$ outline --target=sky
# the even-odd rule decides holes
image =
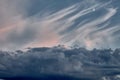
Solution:
[[[120,14],[120,7],[119,5],[120,1],[118,0],[0,0],[0,49],[3,50],[10,50],[23,49],[29,47],[48,47],[55,46],[59,44],[67,46],[79,45],[79,47],[84,47],[88,49],[99,48],[119,48],[120,46],[120,42],[119,44],[120,38],[120,34],[119,36],[120,30],[119,24]]]

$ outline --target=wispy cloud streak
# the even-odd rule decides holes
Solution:
[[[103,40],[104,41],[109,43],[112,41],[114,41],[114,39],[112,35],[117,31],[119,30],[118,25],[112,27],[115,27],[113,28],[109,25],[111,22],[111,18],[118,12],[117,9],[118,8],[111,7],[110,9],[109,5],[111,5],[112,1],[109,1],[105,3],[99,1],[93,0],[92,1],[84,0],[79,3],[74,4],[69,6],[64,7],[61,9],[56,11],[52,10],[48,10],[44,11],[45,10],[38,11],[36,15],[28,16],[26,16],[27,12],[27,8],[30,2],[29,3],[29,0],[25,1],[21,1],[26,5],[22,5],[26,8],[24,10],[23,7],[18,7],[17,5],[19,2],[10,3],[7,8],[5,5],[1,5],[2,8],[0,8],[1,11],[0,16],[3,16],[0,24],[0,44],[2,45],[1,48],[4,46],[4,48],[12,49],[17,48],[22,48],[31,46],[35,47],[36,46],[52,46],[60,44],[65,44],[63,45],[71,46],[74,42],[79,41],[82,46],[89,48],[99,47],[104,46]],[[5,1],[2,0],[1,3],[7,4],[8,2],[7,0]],[[104,13],[105,14],[100,15],[97,13],[100,11]],[[3,32],[5,34],[4,37],[2,36]],[[103,37],[107,37],[108,39],[103,38]],[[120,37],[118,36],[114,37],[116,38]],[[6,17],[4,16],[8,16],[8,18]],[[96,37],[99,36],[99,38]],[[14,5],[9,5],[12,4]],[[46,14],[41,14],[44,13]],[[85,17],[88,16],[90,17]],[[28,35],[29,33],[29,37]]]
[[[112,8],[108,8],[107,11],[108,12],[104,15],[103,15],[99,18],[84,24],[85,25],[81,25],[77,30],[74,30],[74,32],[72,32],[66,35],[65,37],[67,38],[68,36],[72,36],[73,34],[73,37],[67,39],[70,39],[66,41],[70,41],[70,43],[74,42],[75,41],[81,41],[79,42],[88,48],[99,47],[97,46],[101,44],[104,45],[101,43],[104,43],[104,38],[102,37],[111,37],[113,36],[109,34],[114,32],[116,31],[112,28],[107,28],[107,32],[106,29],[103,29],[103,31],[99,31],[99,30],[108,26],[110,24],[108,23],[107,23],[103,26],[98,27],[98,25],[103,23],[108,20],[114,15],[116,14],[117,10],[118,9]],[[110,29],[114,31],[109,31]],[[119,28],[114,28],[117,29]],[[75,39],[72,39],[73,38]]]

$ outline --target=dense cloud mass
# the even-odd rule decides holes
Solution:
[[[120,55],[120,49],[113,50],[109,49],[105,49],[101,50],[98,49],[88,50],[84,48],[75,48],[67,49],[63,46],[57,46],[55,47],[51,47],[31,48],[26,51],[16,50],[18,51],[14,52],[0,51],[0,77],[3,78],[23,77],[40,78],[38,77],[43,78],[43,80],[48,79],[46,80],[51,80],[51,78],[54,80],[59,80],[63,78],[63,80],[86,80],[119,80],[120,78]]]

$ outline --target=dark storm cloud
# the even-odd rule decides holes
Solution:
[[[48,47],[34,48],[32,48],[24,52],[19,50],[15,52],[10,52],[0,51],[0,75],[1,79],[3,77],[7,78],[8,77],[26,77],[31,78],[29,77],[38,78],[42,78],[42,74],[44,78],[48,77],[50,80],[50,76],[52,79],[52,76],[55,77],[55,74],[58,79],[60,79],[57,77],[63,76],[63,77],[68,75],[69,80],[73,80],[72,77],[75,78],[84,80],[103,80],[107,79],[111,80],[115,79],[119,79],[120,69],[120,61],[119,56],[120,58],[119,52],[120,54],[120,49],[117,49],[114,51],[110,49],[99,50],[95,49],[90,51],[85,49],[86,48],[71,49],[67,49],[62,46],[59,46],[55,47],[51,47],[53,48]],[[69,76],[71,77],[70,79]]]

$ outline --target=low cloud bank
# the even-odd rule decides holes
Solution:
[[[65,46],[58,46],[54,47],[45,47],[35,48],[31,48],[26,51],[23,51],[19,50],[15,52],[0,51],[0,77],[10,78],[13,77],[34,77],[32,78],[42,77],[46,78],[45,75],[49,77],[48,75],[54,76],[52,75],[68,76],[73,77],[84,80],[84,79],[91,80],[107,80],[105,79],[114,80],[112,79],[116,80],[120,79],[119,77],[120,71],[120,49],[113,50],[109,49],[97,50],[99,49],[88,50],[84,48],[75,48],[67,49],[63,47]],[[73,80],[72,77],[71,79]]]

